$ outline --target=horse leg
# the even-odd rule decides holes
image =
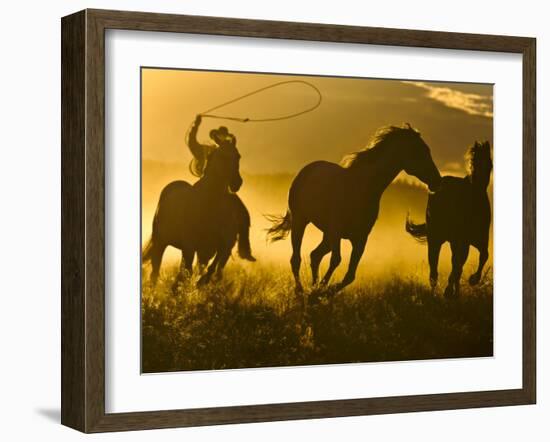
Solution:
[[[307,223],[293,219],[291,229],[291,238],[293,253],[290,262],[295,281],[295,289],[296,293],[303,293],[303,287],[299,276],[301,261],[301,246],[304,233]]]
[[[214,254],[211,255],[207,252],[203,250],[197,250],[197,258],[196,269],[195,269],[198,275],[201,276],[204,272],[207,267],[210,260],[214,255]]]
[[[448,284],[444,294],[447,297],[459,296],[460,281],[464,265],[468,256],[469,246],[466,242],[453,241],[451,242],[452,258],[452,270],[448,279]]]
[[[155,286],[158,280],[162,259],[166,246],[164,245],[154,245],[151,251],[151,266],[152,264],[151,281],[152,285]]]
[[[172,291],[176,293],[179,283],[184,281],[186,277],[192,277],[192,265],[194,254],[187,251],[182,250],[181,255],[181,260],[180,264],[179,271],[174,282],[172,286]]]
[[[176,293],[179,283],[183,281],[184,278],[185,260],[183,252],[181,252],[181,258],[180,263],[179,270],[173,283],[171,289],[172,287],[172,292]]]
[[[208,261],[203,261],[199,260],[196,265],[196,269],[197,273],[199,276],[203,274],[205,269],[208,264]]]
[[[355,278],[357,268],[365,248],[367,240],[367,237],[363,238],[357,239],[352,240],[352,251],[349,265],[348,270],[343,280],[336,286],[337,290],[341,290],[342,289],[353,282]]]
[[[219,259],[217,265],[215,274],[217,279],[221,279],[223,274],[223,270],[228,260],[231,255],[231,248],[228,248],[224,249],[218,253],[219,257]]]
[[[314,286],[317,283],[320,264],[323,258],[330,250],[330,244],[326,235],[324,235],[322,240],[318,246],[311,252],[310,257],[310,261],[312,276],[312,280]]]
[[[428,238],[428,257],[430,269],[430,284],[433,290],[436,288],[438,281],[438,265],[442,241],[431,238]]]
[[[472,285],[477,285],[480,281],[482,273],[484,266],[488,259],[488,252],[487,245],[479,250],[479,258],[478,267],[476,272],[470,276],[469,280],[469,284]]]
[[[211,279],[213,274],[217,267],[218,263],[220,259],[220,255],[218,252],[212,262],[208,267],[206,273],[203,274],[199,279],[197,283],[198,286],[202,286],[208,283]]]
[[[326,273],[321,282],[321,285],[326,286],[330,280],[334,271],[337,268],[341,261],[340,238],[335,238],[330,240],[331,256],[329,267]]]
[[[240,258],[253,262],[257,261],[252,254],[250,240],[250,231],[249,233],[251,222],[248,210],[240,198],[235,194],[229,194],[232,203],[237,225],[236,228],[238,236],[238,253]]]

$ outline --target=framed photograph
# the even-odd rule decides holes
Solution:
[[[535,290],[536,273],[535,42],[533,38],[96,10],[87,10],[62,18],[62,423],[83,433],[528,404],[536,401]]]

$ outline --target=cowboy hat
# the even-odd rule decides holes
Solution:
[[[226,126],[221,126],[217,129],[214,129],[210,131],[210,138],[214,141],[219,145],[231,135],[228,130]]]

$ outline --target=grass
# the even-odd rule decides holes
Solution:
[[[482,284],[473,288],[463,283],[460,299],[448,300],[435,293],[418,277],[406,279],[391,276],[388,281],[357,282],[332,297],[317,289],[309,298],[318,302],[308,303],[304,312],[294,293],[292,280],[287,268],[257,264],[245,267],[233,262],[226,270],[223,280],[198,290],[191,281],[179,286],[175,294],[171,289],[176,269],[166,271],[155,289],[144,283],[142,300],[142,370],[146,373],[156,372],[306,365],[491,356],[493,352],[493,311],[492,278],[486,278]]]

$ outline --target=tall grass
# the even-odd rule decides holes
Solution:
[[[165,271],[156,289],[144,282],[142,297],[142,371],[148,373],[155,372],[285,366],[445,358],[491,356],[493,352],[493,311],[492,278],[486,278],[480,286],[472,288],[464,284],[459,299],[448,300],[434,292],[417,276],[405,279],[396,276],[374,282],[360,281],[331,297],[329,292],[317,290],[311,293],[304,309],[294,293],[293,284],[288,268],[272,265],[242,266],[235,263],[227,267],[223,280],[197,290],[192,280],[179,286],[175,293],[171,288],[176,269]]]

